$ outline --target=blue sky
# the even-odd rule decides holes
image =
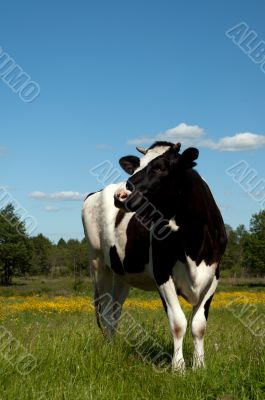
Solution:
[[[38,226],[34,234],[41,232],[53,240],[84,237],[80,216],[83,194],[99,189],[102,185],[90,172],[91,168],[106,160],[118,168],[118,159],[125,154],[136,154],[135,142],[147,147],[154,138],[167,138],[183,142],[183,148],[194,144],[201,150],[197,169],[207,181],[222,211],[225,222],[235,227],[241,223],[247,226],[251,215],[264,206],[247,194],[254,186],[245,184],[245,190],[224,171],[242,160],[256,171],[256,181],[265,179],[264,160],[265,138],[265,72],[224,32],[243,22],[257,34],[256,44],[265,39],[264,1],[218,1],[135,0],[67,1],[18,1],[1,5],[0,26],[0,46],[40,87],[40,95],[32,102],[26,103],[0,78],[0,185],[36,219]]]

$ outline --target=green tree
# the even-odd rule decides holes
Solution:
[[[67,246],[66,241],[62,238],[60,238],[57,244],[57,247],[60,248],[66,248]]]
[[[8,285],[12,283],[12,277],[15,275],[20,275],[29,272],[32,253],[32,249],[29,238],[26,231],[25,224],[15,212],[15,208],[12,204],[8,204],[6,207],[0,210],[0,274],[1,284]]]
[[[71,270],[74,274],[76,276],[80,276],[84,271],[86,274],[88,270],[87,265],[88,265],[87,248],[86,242],[85,240],[79,241],[75,239],[70,239],[67,243],[67,247],[69,266]]]
[[[241,274],[243,271],[244,249],[244,242],[247,235],[247,231],[244,225],[239,225],[235,230],[230,226],[226,224],[226,228],[228,239],[227,247],[221,262],[221,268],[224,270],[229,270],[229,274],[236,273]]]
[[[50,272],[51,268],[51,258],[52,244],[50,240],[43,235],[39,234],[31,239],[33,247],[32,268],[32,270],[36,273],[43,273],[47,275]]]
[[[67,275],[69,274],[70,266],[70,261],[69,259],[67,245],[64,239],[61,238],[58,242],[58,243],[52,246],[50,257],[51,262],[52,270],[51,269],[52,276],[58,276]]]
[[[253,215],[250,222],[250,233],[246,237],[244,243],[244,263],[248,269],[250,273],[257,275],[265,275],[265,210],[258,213]]]

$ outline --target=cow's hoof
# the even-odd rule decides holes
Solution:
[[[197,358],[193,359],[193,364],[192,369],[195,370],[205,368],[205,364],[204,359],[199,358],[195,357]]]
[[[185,375],[186,369],[185,365],[185,361],[183,360],[181,360],[177,362],[173,362],[172,365],[172,372],[177,373],[180,375]]]

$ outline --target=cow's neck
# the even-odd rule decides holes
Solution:
[[[189,215],[196,219],[200,219],[205,208],[205,206],[202,202],[203,198],[202,194],[205,190],[204,183],[201,177],[194,171],[187,171],[182,177],[181,179],[176,180],[172,177],[166,191],[158,200],[158,208],[166,219],[175,218],[180,223],[185,223],[185,221]]]
[[[180,222],[187,223],[191,218],[194,222],[203,221],[205,224],[207,221],[207,207],[211,206],[212,201],[212,197],[210,192],[207,186],[198,173],[192,170],[188,170],[183,177],[179,185],[175,189],[176,196],[175,199],[175,206],[176,218],[178,218]]]
[[[183,183],[179,202],[175,209],[176,212],[175,217],[176,223],[179,227],[179,231],[182,237],[182,241],[184,248],[185,254],[188,255],[199,265],[203,260],[210,265],[214,262],[218,262],[223,252],[223,242],[226,236],[223,221],[219,210],[206,183],[203,180],[195,171],[189,170],[186,174]]]

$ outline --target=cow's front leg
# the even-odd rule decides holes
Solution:
[[[204,357],[204,336],[206,329],[208,314],[210,305],[218,283],[218,281],[215,276],[209,289],[202,299],[198,305],[193,307],[193,311],[191,323],[191,329],[193,338],[194,346],[193,365],[193,369],[197,369],[197,368],[205,366]]]
[[[171,277],[164,283],[157,286],[160,294],[166,311],[168,316],[169,322],[170,327],[173,338],[174,344],[174,352],[172,362],[172,367],[174,371],[185,372],[185,362],[183,356],[183,339],[186,331],[187,325],[187,321],[184,313],[180,305],[176,291],[174,283]]]

